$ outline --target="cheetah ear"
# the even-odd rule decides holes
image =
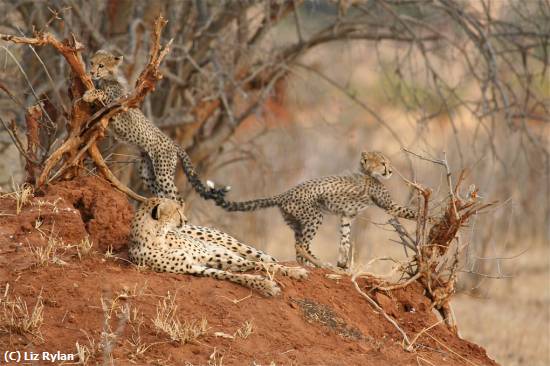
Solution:
[[[365,173],[370,174],[371,168],[371,161],[372,153],[367,151],[363,151],[361,154],[360,164],[360,170]]]
[[[121,55],[117,56],[115,56],[114,59],[115,60],[117,65],[121,64],[123,60],[123,56]]]
[[[368,151],[363,151],[361,154],[361,164],[364,164],[369,161],[372,157],[372,153]]]
[[[154,206],[151,212],[151,215],[154,220],[158,220],[159,218],[159,208],[160,204],[158,204]]]
[[[188,221],[188,220],[184,213],[183,214],[183,209],[184,205],[182,204],[180,209],[177,210],[178,213],[180,218],[180,222],[178,226],[181,227],[187,223]]]

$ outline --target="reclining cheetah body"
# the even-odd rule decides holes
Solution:
[[[272,280],[260,275],[233,273],[254,270],[265,270],[271,272],[280,272],[284,275],[299,279],[305,278],[307,274],[305,269],[298,267],[289,267],[276,263],[274,258],[254,248],[239,242],[227,234],[217,230],[188,224],[183,212],[183,206],[175,201],[162,198],[150,198],[139,207],[134,218],[130,238],[129,255],[131,260],[137,264],[147,266],[158,272],[184,273],[221,279],[228,280],[259,291],[268,296],[273,296],[280,293],[280,287]]]

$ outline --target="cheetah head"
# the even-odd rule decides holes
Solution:
[[[148,200],[148,216],[157,223],[168,229],[180,228],[188,221],[184,213],[184,205],[179,203],[176,201],[164,198],[153,198]]]
[[[391,178],[392,172],[392,167],[389,159],[380,152],[365,152],[367,151],[361,153],[360,169],[363,174],[369,175],[376,178],[387,179]]]
[[[101,79],[112,80],[116,79],[118,71],[118,68],[122,62],[124,56],[116,56],[109,52],[104,50],[98,50],[92,57],[90,61],[90,65],[91,67],[90,72],[92,79],[97,80]]]

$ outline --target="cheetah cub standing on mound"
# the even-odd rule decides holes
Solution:
[[[362,152],[359,171],[353,174],[341,176],[331,176],[309,180],[283,193],[273,197],[242,202],[229,202],[222,199],[216,200],[216,204],[228,211],[248,211],[277,206],[286,222],[294,232],[295,238],[296,259],[300,264],[309,261],[318,266],[322,266],[317,257],[312,254],[309,247],[323,218],[323,212],[341,216],[341,239],[339,249],[338,267],[346,270],[350,267],[352,250],[350,240],[351,224],[358,213],[368,207],[374,205],[384,209],[389,215],[410,219],[416,219],[418,213],[408,208],[402,207],[393,201],[388,191],[378,179],[389,179],[392,174],[392,169],[389,159],[379,152]]]
[[[142,153],[142,162],[140,166],[140,175],[150,190],[155,196],[166,197],[172,199],[180,199],[177,188],[174,183],[174,177],[179,157],[182,163],[184,171],[193,188],[205,199],[221,198],[230,188],[215,189],[205,187],[199,178],[186,151],[176,144],[145,116],[139,108],[131,108],[126,111],[119,113],[113,117],[109,126],[114,133],[116,138],[127,143],[138,146]],[[119,67],[122,61],[122,56],[116,56],[104,50],[100,50],[95,53],[90,62],[91,68],[90,72],[93,80],[97,83],[97,89],[89,90],[83,95],[83,100],[90,103],[97,101],[105,105],[110,103],[126,94],[125,88],[119,79]]]
[[[271,272],[280,272],[284,275],[298,279],[307,278],[307,271],[300,267],[289,267],[276,263],[274,258],[254,248],[239,242],[227,234],[217,230],[188,224],[183,212],[183,205],[175,201],[163,198],[150,198],[141,205],[137,211],[133,220],[130,237],[129,256],[134,263],[150,267],[154,270],[161,272],[184,273],[231,281],[247,287],[255,289],[268,296],[278,295],[281,291],[278,285],[272,280],[260,275],[234,273],[230,271],[242,272],[252,270],[265,270]]]

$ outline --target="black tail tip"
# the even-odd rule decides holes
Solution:
[[[214,200],[215,202],[218,206],[222,206],[225,202],[225,197],[229,190],[226,186],[222,188],[212,188],[205,192],[204,198]]]
[[[231,186],[225,186],[217,188],[216,189],[216,184],[212,181],[207,179],[206,184],[207,188],[208,186],[208,190],[206,193],[207,199],[212,199],[216,201],[216,204],[221,205],[219,204],[224,202],[225,195],[231,190]]]

